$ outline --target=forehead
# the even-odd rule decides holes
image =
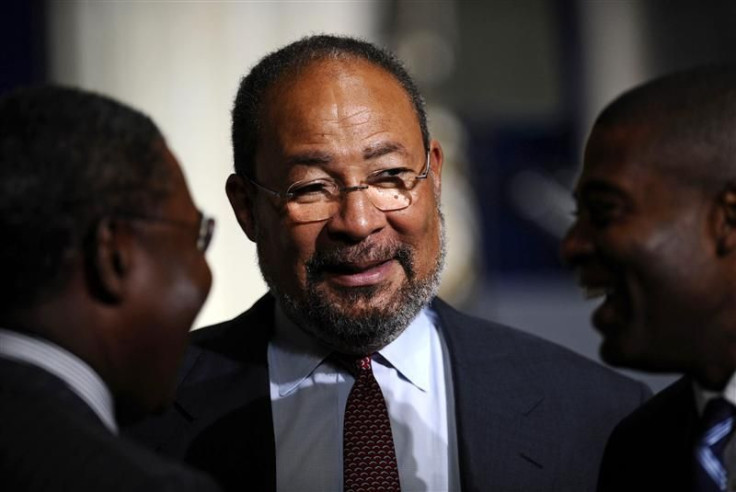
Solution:
[[[583,167],[578,183],[578,192],[594,183],[606,183],[636,189],[638,185],[658,183],[667,178],[669,173],[664,172],[660,161],[665,155],[657,150],[655,140],[656,136],[654,130],[644,125],[621,125],[608,127],[594,127],[588,139],[585,151]]]
[[[677,214],[684,209],[696,207],[700,203],[712,198],[689,167],[695,162],[699,162],[697,152],[688,150],[686,146],[668,146],[660,144],[656,130],[643,125],[629,125],[594,129],[588,139],[583,168],[575,192],[578,199],[584,206],[587,200],[599,197],[620,199],[646,215]]]
[[[360,151],[366,147],[389,140],[396,140],[405,147],[421,143],[421,132],[417,116],[406,91],[392,75],[383,69],[363,60],[355,59],[317,61],[287,76],[269,91],[265,100],[257,155],[267,153],[289,154],[293,152],[316,150],[331,152],[337,155]]]

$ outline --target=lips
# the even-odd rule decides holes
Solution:
[[[583,291],[585,299],[588,300],[600,298],[610,295],[614,293],[614,289],[608,286],[582,286]]]
[[[352,274],[364,272],[373,269],[390,260],[391,259],[381,259],[383,260],[378,260],[359,262],[345,262],[325,266],[324,269],[329,272],[339,274]]]
[[[324,274],[327,280],[344,287],[361,287],[379,284],[389,278],[398,266],[397,262],[390,259],[388,260],[373,261],[366,263],[345,263],[327,266],[324,270]]]
[[[364,242],[356,245],[319,249],[306,263],[307,277],[313,287],[322,282],[326,282],[337,287],[368,287],[387,282],[402,275],[409,279],[413,277],[412,255],[408,246],[398,242],[389,241],[382,244]]]
[[[606,335],[619,330],[625,325],[630,315],[630,305],[628,291],[625,284],[621,278],[601,269],[580,271],[579,283],[586,299],[604,299],[603,303],[593,312],[592,319],[593,324],[602,334]]]

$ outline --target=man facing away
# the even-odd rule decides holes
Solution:
[[[172,397],[177,370],[187,343],[188,332],[210,289],[211,275],[204,256],[214,225],[195,209],[180,168],[151,119],[106,97],[73,89],[50,86],[19,90],[0,99],[0,230],[0,260],[4,266],[0,300],[0,489],[16,491],[217,491],[209,478],[167,461],[118,436],[118,418],[133,418],[162,408]]]
[[[443,154],[440,144],[429,137],[423,101],[409,75],[391,54],[352,38],[318,35],[299,40],[263,58],[242,81],[234,105],[232,134],[236,172],[227,181],[226,192],[243,231],[257,246],[260,268],[271,291],[238,318],[196,332],[174,412],[133,431],[142,439],[213,474],[224,488],[293,491],[426,490],[580,491],[593,489],[603,445],[613,426],[647,397],[647,389],[561,348],[509,328],[464,315],[435,297],[445,254],[443,217],[439,208]]]
[[[736,490],[736,456],[731,434],[736,393],[736,161],[736,68],[730,65],[700,68],[665,76],[628,91],[611,103],[599,116],[588,139],[583,168],[575,189],[579,215],[562,245],[563,256],[579,273],[581,286],[590,293],[606,297],[593,315],[593,323],[603,336],[601,355],[610,364],[657,372],[681,372],[686,376],[661,392],[617,427],[608,444],[602,465],[599,489],[605,491],[670,490]]]

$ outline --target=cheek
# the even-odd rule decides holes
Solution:
[[[212,279],[211,273],[203,257],[192,257],[189,263],[182,262],[179,268],[170,268],[168,280],[156,295],[152,296],[148,319],[141,320],[150,327],[145,348],[152,358],[151,362],[163,377],[171,372],[172,368],[175,370],[188,342],[188,334],[196,317],[204,303],[210,290]]]
[[[306,287],[306,264],[313,255],[324,223],[300,224],[287,224],[280,220],[271,219],[271,222],[261,222],[261,224],[268,224],[265,229],[259,229],[257,241],[262,266],[268,268],[280,288],[287,291],[302,290]]]
[[[634,245],[629,252],[630,266],[627,270],[633,301],[645,318],[643,321],[653,326],[689,323],[693,312],[703,310],[710,302],[713,295],[712,289],[713,259],[702,239],[702,233],[694,228],[672,228]]]
[[[176,324],[187,330],[191,327],[191,324],[201,308],[209,293],[212,283],[212,275],[208,264],[203,254],[191,248],[192,249],[176,256],[165,257],[157,264],[160,268],[158,275],[162,278],[165,285],[158,294],[162,310],[167,312],[167,316]],[[174,251],[173,247],[170,251]]]
[[[435,200],[425,202],[425,206],[420,208],[417,204],[399,213],[393,214],[389,219],[392,227],[398,234],[400,240],[413,248],[415,254],[416,269],[423,271],[433,268],[437,260],[440,246],[440,230],[441,222]]]

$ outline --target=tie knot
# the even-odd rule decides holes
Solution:
[[[349,371],[355,377],[362,373],[372,373],[372,362],[371,355],[357,357],[355,356],[337,353],[333,353],[332,358],[341,366]]]
[[[370,356],[364,356],[354,361],[354,367],[357,373],[368,371],[368,372],[372,371],[372,360]]]

